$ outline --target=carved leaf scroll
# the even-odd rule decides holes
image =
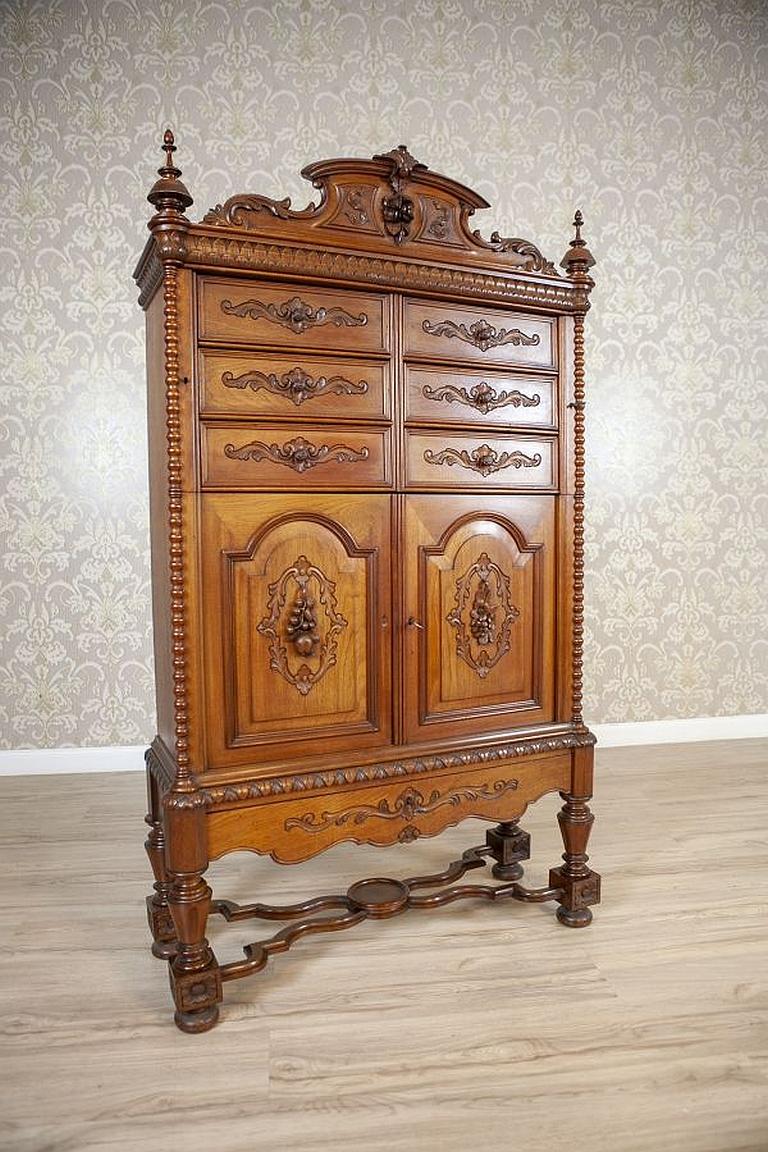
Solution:
[[[364,445],[359,451],[343,444],[327,445],[317,445],[299,436],[281,445],[276,443],[266,444],[260,441],[253,441],[238,448],[233,444],[227,444],[224,449],[225,455],[231,459],[260,461],[266,459],[273,463],[288,466],[298,473],[302,473],[319,464],[333,462],[339,463],[356,462],[368,459],[369,449]]]
[[[486,477],[495,472],[511,467],[515,469],[537,467],[543,459],[539,453],[529,456],[518,450],[511,452],[504,451],[500,453],[485,443],[469,453],[466,449],[460,450],[448,448],[436,453],[429,449],[424,452],[424,460],[429,464],[453,466],[459,464]]]
[[[268,614],[257,624],[257,631],[269,639],[270,669],[278,673],[302,695],[306,696],[336,662],[339,634],[349,623],[339,612],[335,593],[336,585],[316,566],[302,554],[269,588]],[[292,666],[284,637],[303,660],[297,667]],[[284,624],[281,619],[293,585],[295,592]],[[312,668],[305,661],[311,657],[317,661]],[[317,604],[322,610],[318,620]],[[324,624],[325,636],[320,635]]]
[[[510,579],[484,551],[476,561],[456,582],[455,606],[445,619],[456,631],[456,653],[481,679],[485,678],[511,648],[511,631],[513,623],[520,615],[519,609],[511,602]]]
[[[544,273],[553,276],[559,276],[554,264],[546,259],[538,248],[530,241],[520,238],[502,238],[497,230],[492,233],[489,241],[485,241],[477,229],[473,234],[478,244],[500,253],[512,253],[524,258],[524,271]]]
[[[203,217],[202,223],[209,225],[247,227],[250,215],[263,213],[280,220],[305,219],[316,215],[317,207],[312,203],[302,210],[292,210],[289,196],[279,201],[262,195],[239,194],[230,198],[223,204],[218,204]]]
[[[541,398],[538,393],[529,396],[517,390],[496,392],[493,387],[483,380],[469,390],[451,385],[443,385],[436,388],[426,385],[421,389],[425,398],[438,402],[443,401],[450,403],[458,402],[486,414],[491,411],[505,406],[522,407],[534,407],[539,405]]]
[[[254,391],[264,389],[278,395],[287,396],[297,407],[309,400],[326,394],[345,395],[362,395],[368,391],[368,383],[364,381],[353,382],[342,376],[327,377],[323,376],[313,377],[301,368],[297,366],[280,375],[252,370],[235,377],[232,372],[223,372],[222,383],[227,388],[243,390],[249,388]]]
[[[322,307],[316,308],[297,296],[279,304],[267,304],[255,299],[247,300],[237,304],[225,299],[221,301],[220,308],[226,314],[258,320],[263,319],[289,329],[296,334],[301,334],[309,328],[331,324],[337,327],[364,326],[368,321],[367,315],[363,313],[356,316],[339,307],[326,308]]]
[[[527,335],[519,329],[497,329],[485,320],[478,320],[469,326],[449,320],[433,323],[424,319],[422,327],[428,335],[459,339],[472,345],[484,352],[501,345],[510,344],[514,346],[537,346],[541,339],[538,333]]]
[[[378,804],[363,804],[351,806],[339,812],[323,812],[319,816],[313,812],[301,817],[293,817],[286,820],[284,826],[286,831],[297,828],[307,832],[317,833],[331,827],[342,827],[348,824],[359,826],[370,819],[401,820],[408,826],[415,816],[429,814],[446,805],[457,807],[463,803],[481,800],[493,800],[509,791],[516,790],[519,783],[518,779],[497,780],[491,787],[487,784],[454,788],[442,793],[437,787],[426,796],[416,788],[409,786],[398,795],[392,804],[385,798]],[[403,839],[414,839],[416,836],[408,836]]]

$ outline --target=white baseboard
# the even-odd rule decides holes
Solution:
[[[642,722],[590,725],[602,748],[611,747],[768,737],[768,713],[764,714],[677,719]],[[128,771],[143,769],[145,745],[133,746],[0,750],[0,776],[46,774]]]
[[[17,775],[76,773],[114,772],[144,769],[144,756],[146,745],[133,746],[76,747],[6,750],[0,751],[0,776]]]
[[[675,719],[641,722],[590,725],[602,748],[610,747],[739,739],[768,737],[768,713],[762,714]]]

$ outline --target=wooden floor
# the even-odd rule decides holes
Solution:
[[[0,1147],[18,1152],[168,1149],[257,1152],[262,1150],[496,1152],[767,1152],[768,1142],[768,741],[745,741],[601,751],[591,858],[603,876],[604,902],[588,930],[571,931],[555,923],[552,906],[460,904],[301,942],[259,976],[226,985],[221,1024],[205,1036],[184,1036],[172,1024],[165,964],[150,957],[142,904],[149,872],[142,849],[144,800],[141,774],[0,779],[3,858],[0,1107]],[[473,820],[435,840],[386,851],[343,846],[306,865],[284,868],[247,854],[233,856],[210,869],[215,892],[238,899],[286,900],[343,887],[364,874],[406,875],[439,868],[463,848],[482,840],[482,824]],[[531,809],[524,823],[534,837],[529,883],[542,883],[561,852],[554,816],[559,802],[550,796]],[[220,959],[235,959],[242,944],[272,930],[257,923],[227,926],[215,918],[212,940]]]

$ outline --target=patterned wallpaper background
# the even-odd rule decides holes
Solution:
[[[3,378],[0,716],[3,746],[131,744],[150,740],[153,726],[145,427],[143,318],[130,275],[143,243],[162,127],[174,126],[185,180],[195,198],[193,218],[237,190],[310,199],[298,171],[308,161],[340,154],[367,156],[405,141],[419,160],[478,189],[495,207],[475,218],[483,231],[528,236],[558,261],[570,238],[573,209],[582,206],[598,284],[588,322],[588,600],[586,658],[587,717],[596,722],[766,711],[768,622],[766,615],[767,352],[768,104],[768,10],[761,0],[264,0],[0,0],[0,322]]]

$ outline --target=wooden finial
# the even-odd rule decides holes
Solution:
[[[164,133],[162,149],[166,152],[166,161],[165,168],[170,169],[174,169],[173,158],[173,154],[176,150],[175,142],[173,133],[171,129],[167,128]],[[161,169],[158,174],[163,174]]]
[[[185,209],[193,203],[193,199],[185,185],[180,181],[181,171],[174,163],[173,156],[176,150],[174,134],[170,128],[166,128],[163,137],[162,149],[165,154],[165,164],[158,169],[158,179],[153,186],[147,198],[156,208],[159,215],[164,214],[173,216],[183,215]]]
[[[561,262],[561,267],[565,269],[568,275],[574,279],[581,280],[589,280],[588,271],[595,263],[594,258],[582,238],[581,231],[584,222],[581,210],[577,209],[574,216],[573,224],[575,231],[575,235]]]

